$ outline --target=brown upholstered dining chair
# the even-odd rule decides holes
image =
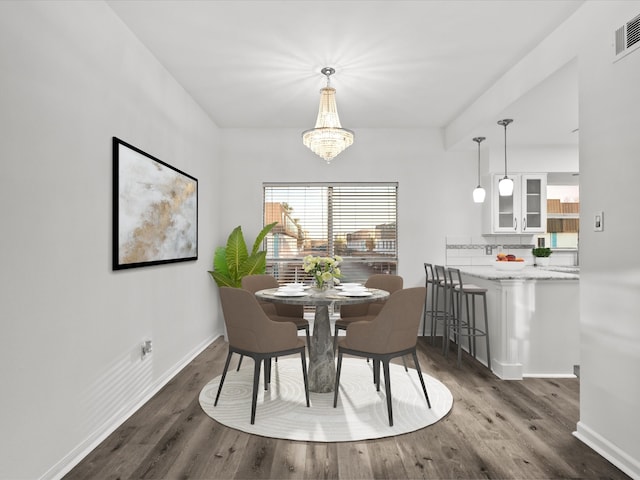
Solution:
[[[373,359],[374,382],[378,391],[380,390],[380,362],[384,371],[386,399],[390,426],[393,426],[391,387],[389,371],[389,363],[391,359],[408,354],[412,355],[417,373],[429,408],[431,408],[430,402],[416,353],[416,345],[419,326],[426,293],[425,286],[399,290],[391,294],[379,313],[373,320],[350,323],[345,336],[338,341],[338,358],[334,396],[334,409],[337,405],[343,354],[351,355]]]
[[[310,349],[310,331],[309,322],[303,317],[304,313],[304,307],[300,305],[277,304],[258,300],[259,304],[271,320],[281,322],[293,322],[296,326],[297,330],[305,330],[307,345]],[[241,281],[242,288],[253,293],[265,289],[278,288],[280,285],[274,276],[267,274],[257,274],[243,277]],[[238,363],[237,369],[239,370],[242,362],[242,356]]]
[[[295,325],[289,322],[277,322],[270,319],[260,306],[254,294],[244,289],[220,287],[220,295],[224,319],[228,336],[229,349],[220,383],[214,404],[216,407],[224,383],[232,354],[236,353],[253,358],[254,362],[253,388],[251,414],[251,424],[254,424],[256,411],[257,395],[261,364],[264,360],[264,387],[267,391],[271,372],[271,358],[299,353],[301,358],[306,398],[306,404],[309,408],[309,397],[305,347],[304,341],[298,337]]]
[[[334,330],[334,350],[336,349],[339,330],[346,330],[351,323],[359,321],[368,321],[373,320],[380,311],[384,304],[384,300],[379,302],[368,303],[349,305],[344,305],[340,307],[340,318],[336,320]],[[388,274],[374,274],[367,279],[364,287],[379,289],[392,293],[403,288],[403,279],[401,276]]]
[[[310,338],[309,323],[304,317],[304,307],[301,305],[290,305],[286,304],[265,302],[258,300],[265,313],[274,321],[281,321],[291,322],[296,325],[297,330],[305,330],[308,346]],[[243,277],[241,281],[242,288],[253,293],[265,289],[277,288],[280,286],[276,278],[268,274],[258,274]]]

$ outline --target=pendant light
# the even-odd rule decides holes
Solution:
[[[513,180],[507,177],[507,140],[506,133],[508,125],[513,122],[513,119],[504,119],[497,122],[500,125],[504,127],[505,147],[505,152],[504,156],[505,160],[505,175],[499,182],[498,187],[500,196],[511,196],[513,193],[514,183],[513,185]]]
[[[486,193],[485,189],[481,187],[480,182],[480,143],[486,139],[485,137],[475,137],[472,141],[477,142],[478,146],[478,183],[476,187],[473,192],[473,199],[475,203],[483,203],[485,199]]]
[[[330,76],[335,73],[335,69],[328,67],[324,67],[320,72],[327,77],[327,86],[320,91],[321,95],[320,103],[315,128],[304,131],[302,135],[303,139],[303,144],[329,163],[334,157],[353,144],[354,138],[354,133],[350,130],[342,128],[338,115],[335,97],[336,90],[330,86]]]

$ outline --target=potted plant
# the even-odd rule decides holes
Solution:
[[[532,252],[534,259],[535,265],[542,266],[549,266],[549,258],[552,253],[551,249],[547,247],[533,247]]]
[[[255,239],[251,252],[249,252],[240,226],[237,226],[228,237],[226,246],[217,247],[214,254],[213,266],[213,270],[208,272],[220,287],[225,286],[237,288],[241,288],[241,280],[244,276],[256,274],[264,274],[266,269],[266,251],[259,249],[265,237],[278,222],[274,222],[264,227]]]

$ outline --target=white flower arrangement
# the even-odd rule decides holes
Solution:
[[[311,275],[314,279],[317,287],[322,288],[331,282],[335,284],[339,283],[339,279],[341,276],[341,272],[339,266],[343,259],[339,256],[329,257],[318,257],[310,255],[303,258],[303,267],[305,272]]]

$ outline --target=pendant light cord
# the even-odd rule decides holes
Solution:
[[[472,140],[477,143],[478,147],[478,186],[480,186],[480,153],[481,155],[480,148],[480,143],[486,139],[485,137],[476,137],[472,139]]]
[[[505,170],[505,177],[507,177],[507,123],[504,123],[504,150]]]
[[[478,142],[478,185],[480,185],[480,142]]]
[[[507,127],[512,121],[513,123],[513,119],[504,119],[497,122],[498,124],[503,126],[504,128],[504,148],[505,170],[505,177],[503,178],[507,178]]]

